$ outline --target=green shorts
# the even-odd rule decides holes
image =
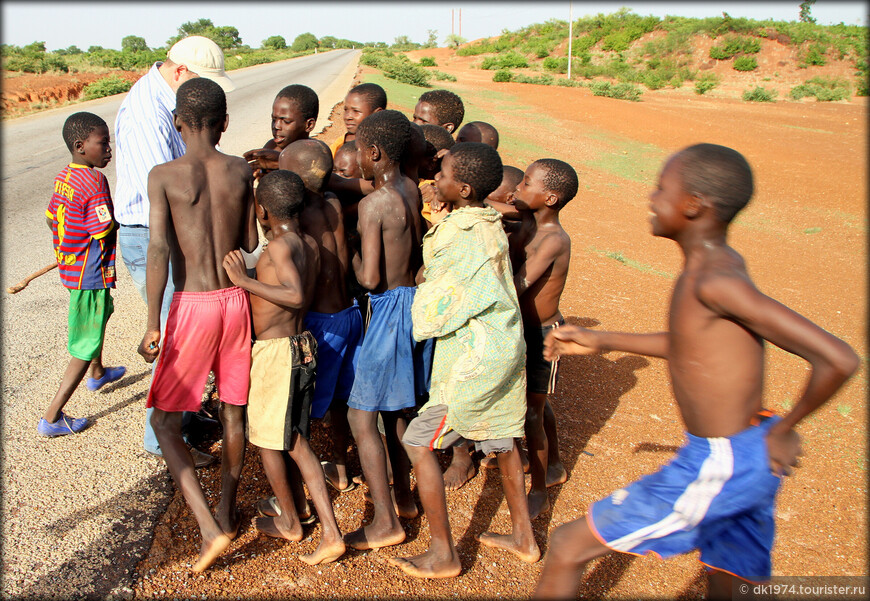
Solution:
[[[109,288],[102,289],[82,290],[70,289],[70,302],[68,320],[68,351],[74,358],[89,361],[99,356],[102,349],[107,321],[113,312],[113,302]]]

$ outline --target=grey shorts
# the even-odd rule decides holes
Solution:
[[[447,404],[438,404],[421,413],[411,421],[407,428],[402,441],[405,445],[425,447],[431,450],[439,450],[462,444],[466,442],[473,442],[476,449],[486,454],[509,452],[514,448],[514,438],[508,438],[480,441],[470,441],[466,439],[447,425],[446,420],[448,409]]]

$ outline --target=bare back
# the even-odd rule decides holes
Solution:
[[[300,216],[300,224],[303,230],[317,242],[320,259],[320,270],[310,310],[320,313],[332,314],[342,311],[351,305],[347,289],[346,277],[348,266],[348,252],[344,229],[344,221],[340,204],[336,196],[330,193],[323,195],[306,192],[305,205]]]
[[[742,256],[726,245],[710,251],[703,256],[690,260],[675,285],[669,313],[668,364],[675,397],[688,431],[694,435],[704,437],[730,436],[748,427],[752,418],[762,406],[762,390],[764,361],[763,340],[737,321],[725,318],[713,311],[700,297],[700,290],[711,285],[721,285],[723,279],[744,281],[751,285]]]
[[[177,291],[208,291],[231,287],[231,283],[222,265],[223,258],[229,251],[242,248],[250,253],[258,243],[251,233],[257,231],[254,219],[252,177],[251,170],[243,159],[214,151],[195,155],[189,154],[153,169],[150,175],[153,185],[162,189],[168,210],[165,217],[166,237],[170,251],[174,284]]]
[[[523,291],[518,296],[525,327],[541,327],[551,325],[562,318],[559,308],[560,297],[564,289],[570,261],[571,247],[570,237],[558,222],[541,226],[537,226],[533,217],[525,215],[521,229],[509,242],[517,247],[511,252],[518,289]]]

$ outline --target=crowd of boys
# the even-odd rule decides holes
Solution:
[[[848,345],[755,289],[740,256],[725,243],[728,224],[753,194],[752,171],[739,152],[720,146],[698,143],[669,158],[650,197],[652,234],[676,240],[687,260],[674,288],[667,332],[647,334],[602,333],[567,324],[558,307],[571,259],[571,241],[558,216],[579,191],[576,171],[562,159],[540,158],[524,170],[501,163],[496,129],[483,121],[463,124],[464,103],[449,90],[422,93],[411,118],[388,108],[385,90],[370,82],[353,87],[343,102],[346,133],[331,147],[310,137],[319,110],[316,92],[299,84],[280,89],[271,110],[272,136],[263,147],[234,158],[216,149],[228,121],[221,69],[198,69],[177,86],[172,122],[185,150],[148,174],[147,325],[138,353],[156,365],[147,401],[160,452],[200,527],[202,543],[193,571],[206,570],[229,546],[241,527],[236,500],[247,441],[257,448],[274,496],[258,502],[257,531],[296,542],[316,516],[322,526],[318,549],[300,559],[310,564],[335,561],[349,548],[370,549],[403,543],[403,521],[419,515],[411,488],[412,470],[430,534],[430,547],[423,555],[389,560],[412,577],[452,578],[462,570],[448,520],[445,490],[456,490],[475,475],[474,449],[488,456],[482,466],[498,469],[513,524],[510,534],[483,533],[478,540],[532,563],[541,558],[531,521],[549,510],[548,489],[569,477],[559,458],[555,415],[547,397],[555,391],[560,356],[616,349],[666,358],[689,441],[664,468],[592,505],[587,517],[554,530],[537,594],[558,599],[576,596],[584,563],[611,551],[668,556],[698,548],[710,569],[711,594],[729,596],[731,575],[755,582],[769,579],[775,491],[801,451],[793,426],[831,397],[859,365]],[[47,437],[81,432],[89,423],[63,414],[64,406],[90,366],[89,390],[122,378],[125,369],[102,366],[101,353],[115,282],[115,218],[106,178],[98,171],[111,160],[109,128],[98,116],[82,112],[70,116],[62,129],[72,160],[59,174],[47,213],[63,283],[70,291],[68,369],[37,430]],[[209,372],[215,373],[223,429],[220,500],[213,515],[195,472],[198,463],[182,436],[183,414],[197,411]],[[761,408],[764,339],[808,360],[813,372],[792,411],[780,419]],[[368,524],[341,535],[326,486],[343,493],[364,481],[375,512]],[[320,462],[308,442],[312,425],[328,419],[332,434],[332,460]],[[362,476],[348,473],[349,436],[356,442]],[[453,448],[453,461],[443,476],[435,451]],[[160,317],[169,280],[174,290],[167,316]],[[524,463],[531,475],[530,491],[524,490]],[[516,442],[525,436],[526,454]]]

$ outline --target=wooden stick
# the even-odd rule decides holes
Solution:
[[[6,289],[7,293],[14,294],[22,290],[34,279],[58,267],[58,263],[55,261],[27,277],[18,283]]]

